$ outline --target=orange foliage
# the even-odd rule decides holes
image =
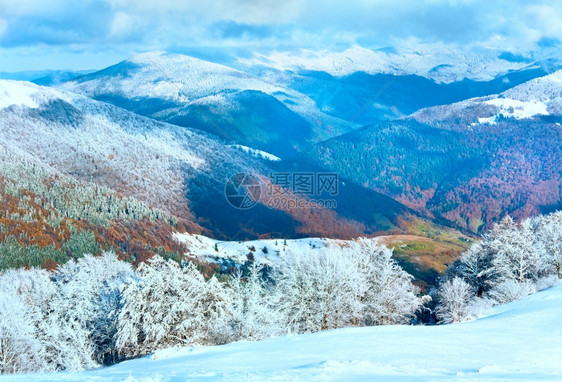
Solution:
[[[135,221],[118,219],[111,221],[109,227],[94,224],[86,220],[63,218],[58,227],[53,227],[46,223],[47,218],[51,213],[58,214],[57,209],[48,209],[43,206],[51,206],[45,200],[27,190],[20,190],[22,197],[28,198],[29,211],[20,209],[20,199],[5,192],[5,180],[0,177],[0,224],[2,228],[0,232],[0,242],[4,241],[9,237],[13,237],[20,245],[27,246],[37,245],[40,249],[52,245],[60,249],[65,241],[69,240],[73,231],[71,227],[80,232],[85,231],[93,232],[96,239],[103,250],[114,249],[122,260],[134,258],[135,266],[149,259],[158,251],[183,255],[187,250],[184,245],[179,243],[171,234],[178,228],[172,227],[169,223],[160,221],[152,221],[147,218]],[[55,269],[57,264],[50,259],[43,264],[46,269]],[[182,221],[179,225],[179,231],[185,231],[191,224]],[[20,217],[32,212],[32,221],[23,221]]]

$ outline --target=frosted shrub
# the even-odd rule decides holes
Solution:
[[[216,279],[206,280],[191,262],[183,268],[173,261],[167,261],[156,255],[147,263],[141,265],[138,270],[138,276],[128,280],[122,289],[122,307],[118,313],[117,346],[119,353],[126,357],[134,356],[167,347],[195,345],[196,344],[207,345],[216,343],[216,336],[224,337],[224,329],[231,314],[230,296]]]
[[[438,293],[439,301],[440,303],[436,311],[438,319],[444,323],[452,323],[469,320],[472,318],[471,311],[471,306],[473,298],[473,293],[469,284],[459,277],[454,278],[444,282],[440,287]]]
[[[41,357],[42,349],[41,343],[37,337],[36,328],[33,321],[29,316],[32,315],[31,308],[18,298],[12,295],[2,293],[0,296],[0,374],[30,372],[43,368]]]
[[[546,289],[559,284],[562,283],[562,279],[560,279],[557,275],[553,274],[547,276],[539,278],[536,282],[535,285],[536,290],[539,291]]]
[[[2,366],[1,373],[16,373],[38,371],[52,371],[57,369],[55,344],[52,340],[53,334],[59,329],[48,324],[48,317],[56,291],[47,271],[34,269],[28,270],[20,269],[18,270],[10,270],[0,275],[0,341],[2,341],[0,355]]]
[[[421,299],[417,297],[420,289],[412,284],[413,276],[407,273],[392,257],[392,251],[385,246],[371,240],[360,239],[359,241],[352,243],[346,253],[352,260],[366,286],[366,291],[362,298],[363,305],[362,314],[362,324],[369,325],[407,324],[421,305]]]
[[[345,248],[328,248],[322,252],[314,251],[294,253],[287,253],[274,269],[273,277],[276,287],[276,297],[280,316],[285,320],[284,326],[289,332],[296,333],[311,332],[348,326],[408,323],[420,305],[420,301],[416,295],[419,291],[411,282],[412,278],[391,258],[392,252],[385,247],[369,240],[360,240]]]
[[[520,299],[536,291],[534,283],[529,281],[519,282],[512,280],[507,280],[497,285],[488,295],[499,304],[507,303],[513,301]]]
[[[233,311],[233,316],[231,322],[231,335],[233,340],[245,339],[248,340],[258,340],[277,335],[281,333],[280,318],[276,311],[275,301],[272,297],[272,290],[271,286],[267,284],[262,276],[265,267],[253,261],[249,267],[249,271],[247,277],[243,278],[241,274],[237,274],[230,282],[230,292],[232,293]]]
[[[562,273],[562,210],[548,215],[535,217],[523,220],[520,224],[516,224],[510,217],[506,217],[484,236],[483,240],[475,244],[461,256],[448,271],[447,278],[459,277],[470,285],[478,297],[488,298],[499,304],[514,301],[542,289],[558,284]]]
[[[134,271],[128,263],[119,261],[114,253],[108,252],[99,257],[87,256],[77,261],[71,261],[58,268],[53,277],[57,281],[58,291],[56,299],[59,319],[59,327],[63,328],[57,342],[68,347],[65,357],[75,354],[73,364],[64,368],[69,369],[88,368],[102,364],[109,364],[118,356],[115,348],[116,318],[113,312],[120,308],[120,287],[124,280],[132,276]]]

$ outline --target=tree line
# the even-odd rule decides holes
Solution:
[[[268,268],[252,260],[230,277],[204,277],[193,262],[178,262],[155,256],[136,269],[110,252],[69,261],[51,272],[41,269],[9,269],[0,274],[0,373],[77,370],[111,364],[168,347],[221,344],[241,340],[258,340],[279,335],[308,333],[345,327],[419,323],[419,312],[431,308],[441,323],[452,323],[477,317],[492,306],[521,298],[533,292],[559,283],[562,276],[562,211],[516,223],[510,218],[505,218],[451,266],[432,296],[421,296],[410,275],[393,260],[392,251],[375,241],[359,239],[343,247],[330,246],[321,251],[306,249],[284,253]]]
[[[323,252],[305,251],[285,254],[268,269],[254,261],[242,272],[221,282],[216,277],[204,278],[193,262],[180,263],[156,256],[135,269],[108,251],[100,256],[86,256],[60,266],[53,272],[37,269],[8,270],[0,275],[0,373],[11,373],[86,369],[146,354],[166,347],[221,344],[239,340],[257,340],[290,333],[297,334],[344,327],[410,323],[421,301],[417,288],[411,283],[412,279],[392,258],[390,249],[370,241],[357,241],[344,248],[332,247]]]
[[[436,296],[439,303],[437,307],[437,318],[446,323],[468,320],[477,316],[491,306],[516,300],[534,292],[559,283],[562,278],[562,210],[548,215],[541,215],[526,219],[518,224],[508,216],[492,228],[481,240],[469,248],[449,269],[442,281]]]

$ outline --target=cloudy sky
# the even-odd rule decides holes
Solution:
[[[0,72],[45,69],[78,69],[101,68],[138,53],[151,50],[163,50],[185,52],[247,52],[288,51],[303,49],[341,50],[355,44],[370,48],[409,46],[428,43],[440,43],[475,49],[483,47],[524,53],[562,40],[562,1],[558,0],[426,0],[357,0],[353,1],[317,0],[0,0]]]

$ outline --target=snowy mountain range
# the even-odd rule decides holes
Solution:
[[[231,61],[228,66],[178,54],[155,52],[142,54],[102,70],[73,78],[53,88],[12,81],[0,81],[0,113],[2,117],[2,144],[9,152],[69,177],[100,184],[195,224],[198,232],[220,239],[270,237],[326,236],[336,238],[352,238],[360,235],[444,232],[443,224],[478,234],[509,212],[517,218],[554,210],[561,204],[559,132],[561,77],[556,58],[538,57],[526,59],[475,53],[387,50],[376,51],[355,47],[341,53],[307,53],[303,59],[288,59],[281,54]],[[267,208],[263,203],[248,211],[233,211],[224,198],[224,184],[234,173],[254,173],[265,179],[273,172],[334,171],[340,175],[341,185],[336,208],[319,210]],[[479,185],[487,183],[494,184],[493,193]],[[412,60],[409,71],[396,69]],[[541,172],[526,171],[541,165]],[[224,211],[229,210],[230,219],[224,219]],[[420,220],[427,229],[416,228]],[[435,62],[446,63],[435,70]],[[343,63],[333,71],[334,62]],[[452,75],[454,69],[465,76]]]
[[[281,206],[272,208],[265,206],[266,199],[250,210],[237,210],[230,205],[224,195],[225,184],[230,177],[238,173],[254,174],[267,181],[270,173],[277,171],[294,171],[272,155],[242,146],[232,145],[216,137],[197,130],[160,122],[134,114],[123,109],[70,92],[24,82],[0,80],[1,147],[14,155],[68,177],[109,187],[117,192],[140,200],[152,207],[161,209],[173,216],[187,220],[198,227],[198,231],[220,238],[254,238],[261,234],[273,237],[310,235],[347,238],[378,232],[391,232],[410,231],[417,220],[427,221],[424,217],[386,196],[351,185],[341,188],[336,209],[322,209],[313,213],[311,208],[287,209]],[[356,195],[362,195],[362,206],[370,206],[365,211],[355,201]],[[230,219],[223,218],[226,210]]]
[[[560,52],[546,50],[540,53],[517,57],[507,52],[500,53],[495,49],[482,49],[478,51],[464,51],[452,46],[448,46],[441,44],[425,44],[410,48],[405,47],[399,48],[389,47],[373,50],[356,45],[340,52],[303,50],[299,52],[274,52],[267,54],[256,53],[250,58],[239,58],[238,64],[249,68],[256,67],[262,67],[283,71],[315,71],[324,72],[337,77],[344,77],[359,72],[371,74],[414,75],[424,77],[439,83],[451,83],[465,80],[482,81],[489,81],[513,71],[544,65],[545,61],[551,58],[560,59]]]
[[[405,116],[425,107],[449,104],[473,97],[495,94],[537,77],[543,76],[561,67],[558,58],[535,60],[509,60],[486,54],[466,53],[427,48],[423,51],[393,50],[374,51],[357,46],[340,53],[306,52],[301,56],[273,53],[271,57],[259,56],[249,59],[229,61],[227,66],[184,55],[161,52],[152,52],[139,55],[103,70],[73,79],[62,84],[61,88],[114,104],[140,114],[182,126],[199,128],[235,143],[270,152],[280,157],[290,157],[309,148],[311,144],[333,137],[379,120],[390,120]]]
[[[232,142],[271,152],[276,155],[286,156],[294,153],[296,147],[304,147],[308,143],[326,139],[341,131],[355,126],[345,126],[347,122],[319,111],[313,100],[296,91],[232,68],[187,56],[160,52],[153,52],[140,55],[98,72],[83,76],[61,85],[62,89],[69,90],[120,106],[140,114],[182,126],[199,128]]]

